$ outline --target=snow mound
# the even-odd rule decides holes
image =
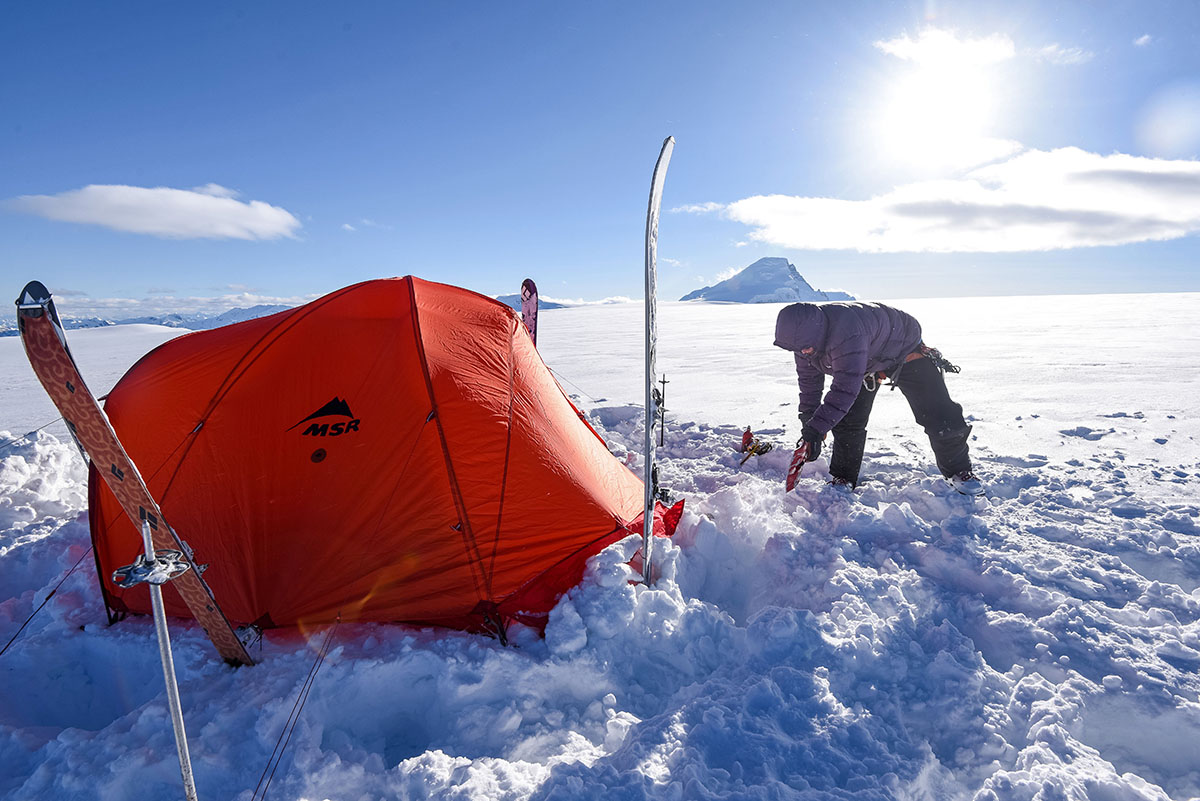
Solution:
[[[1197,507],[1107,496],[1111,476],[1043,457],[1029,466],[981,456],[991,495],[979,500],[958,496],[921,459],[869,453],[867,484],[852,494],[827,486],[823,460],[808,467],[797,492],[782,494],[786,447],[738,465],[739,428],[678,422],[668,429],[662,452],[663,484],[689,500],[675,539],[655,542],[656,583],[645,588],[629,565],[641,542],[632,536],[592,558],[583,581],[554,608],[544,639],[518,627],[508,648],[479,635],[378,625],[340,626],[273,783],[278,798],[794,798],[1167,799],[1200,793],[1193,743],[1200,741],[1200,533]],[[0,636],[5,642],[65,576],[66,581],[0,661],[8,688],[0,704],[0,798],[165,799],[178,796],[178,773],[151,623],[139,617],[106,627],[91,561],[87,557],[83,465],[70,444],[43,433],[6,452],[0,466],[4,531],[0,532]],[[328,628],[268,631],[255,668],[225,667],[195,624],[173,620],[172,635],[200,796],[250,799]],[[614,449],[640,470],[634,450],[642,435],[637,407],[608,407],[590,413]]]

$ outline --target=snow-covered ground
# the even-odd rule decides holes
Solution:
[[[469,634],[374,625],[340,626],[269,790],[271,799],[640,799],[1186,799],[1200,797],[1200,377],[1200,296],[1184,294],[898,301],[925,324],[926,338],[964,369],[948,383],[974,425],[973,454],[990,492],[983,500],[958,496],[937,477],[928,448],[899,394],[884,391],[873,418],[862,487],[852,495],[824,485],[824,459],[809,466],[797,492],[782,493],[789,446],[798,434],[791,355],[772,347],[775,306],[664,304],[660,309],[660,368],[668,377],[663,481],[688,507],[674,542],[659,542],[662,576],[653,590],[627,582],[634,541],[620,542],[594,559],[583,582],[556,607],[544,640],[519,635],[515,648]],[[152,624],[141,618],[106,627],[88,546],[84,465],[67,441],[44,432],[0,450],[0,648],[53,589],[63,584],[0,660],[0,799],[175,799],[182,795]],[[228,669],[194,624],[173,621],[173,640],[200,799],[251,799],[326,631],[271,630],[256,668]],[[641,306],[609,306],[544,312],[539,337],[544,357],[622,458],[640,442]],[[100,393],[146,349],[178,332],[130,327],[70,333],[85,375]],[[14,338],[0,341],[0,428],[19,435],[53,418]],[[745,424],[774,437],[781,447],[740,467],[735,449]]]

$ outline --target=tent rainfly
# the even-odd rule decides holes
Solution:
[[[105,410],[174,530],[191,547],[227,617],[266,627],[348,620],[429,624],[469,630],[491,630],[515,620],[541,628],[559,595],[579,581],[587,557],[641,527],[643,482],[614,457],[552,377],[516,314],[505,304],[464,289],[408,277],[363,282],[283,313],[172,339],[139,360],[108,395]],[[121,590],[109,577],[141,550],[141,538],[93,467],[89,484],[91,529],[106,603],[112,612],[149,612],[147,587]],[[674,531],[680,506],[656,514],[655,534]],[[189,616],[175,592],[165,592],[168,614]]]

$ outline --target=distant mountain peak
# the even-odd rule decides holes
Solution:
[[[495,297],[496,300],[509,306],[517,311],[521,311],[521,298],[520,294],[512,294],[510,295],[500,295]],[[539,301],[539,309],[542,310],[567,308],[563,304],[541,298]]]
[[[834,291],[830,292],[814,289],[785,257],[764,257],[751,264],[730,278],[713,285],[692,292],[682,297],[682,301],[696,300],[749,303],[808,302],[834,300],[854,300],[848,293]]]

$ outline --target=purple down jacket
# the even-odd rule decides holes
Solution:
[[[775,345],[794,352],[798,378],[800,417],[822,434],[826,433],[844,417],[854,403],[866,374],[893,371],[905,362],[905,356],[921,348],[922,334],[919,322],[909,314],[879,303],[829,302],[818,304],[797,302],[782,309],[777,318]],[[832,375],[831,387],[822,401],[825,375]],[[800,352],[809,347],[815,348],[811,355]]]

